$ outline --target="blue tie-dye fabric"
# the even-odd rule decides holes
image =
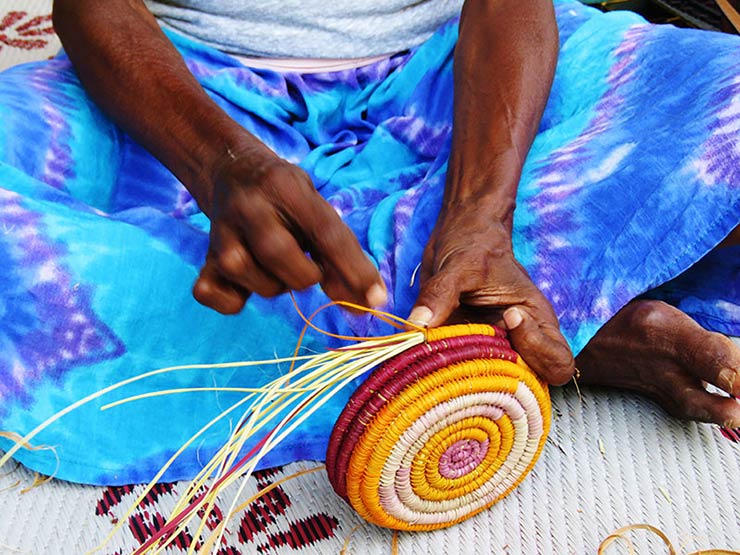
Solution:
[[[24,433],[71,402],[121,379],[173,364],[270,358],[291,353],[301,324],[288,298],[251,299],[242,315],[225,318],[193,301],[189,291],[206,252],[208,222],[182,186],[155,160],[111,123],[86,97],[66,57],[19,67],[0,74],[0,346],[0,430]],[[557,3],[562,46],[556,78],[541,128],[525,165],[515,217],[515,253],[554,305],[571,346],[577,352],[622,305],[643,293],[672,300],[712,329],[739,334],[738,249],[724,250],[658,290],[707,254],[740,220],[740,38],[650,25],[630,13],[602,14],[573,1]],[[206,90],[229,114],[288,160],[301,164],[348,223],[380,269],[392,295],[388,309],[405,317],[419,289],[410,281],[439,210],[450,143],[452,92],[452,53],[457,35],[453,21],[420,48],[365,68],[323,75],[282,74],[245,68],[232,58],[177,36],[171,37]],[[255,385],[287,369],[279,368],[186,371],[138,384],[66,416],[38,437],[36,443],[54,446],[56,451],[23,452],[17,457],[31,467],[70,480],[99,483],[129,483],[148,479],[184,440],[240,397],[235,394],[184,394],[152,399],[101,412],[103,402],[141,392],[170,387]],[[323,457],[328,434],[350,391],[346,391],[274,451],[265,464]],[[229,421],[199,439],[167,474],[168,479],[192,476],[229,430]],[[387,332],[374,319],[324,312],[317,324],[330,331],[363,335]],[[297,295],[303,311],[310,311],[327,300],[318,289]],[[306,348],[323,349],[328,340],[313,334]]]

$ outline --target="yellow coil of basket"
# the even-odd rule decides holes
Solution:
[[[491,326],[472,324],[429,329],[427,341],[393,358],[374,371],[353,395],[334,427],[327,453],[327,472],[334,489],[365,519],[380,526],[407,531],[430,530],[450,526],[486,509],[513,490],[533,467],[544,445],[550,425],[551,406],[547,388],[512,349],[502,330]]]

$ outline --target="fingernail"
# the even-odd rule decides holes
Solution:
[[[523,316],[521,311],[517,307],[512,307],[504,312],[503,317],[507,329],[512,330],[517,328],[521,324],[523,320]]]
[[[369,307],[376,308],[381,307],[385,305],[387,301],[387,292],[384,286],[376,283],[369,288],[366,296]]]
[[[411,312],[407,319],[410,322],[420,327],[427,327],[432,319],[433,313],[430,309],[424,306],[416,306]]]

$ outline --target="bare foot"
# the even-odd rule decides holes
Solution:
[[[740,349],[724,335],[707,331],[681,311],[660,301],[632,301],[613,317],[588,344],[575,360],[581,373],[580,383],[618,387],[636,391],[652,398],[671,414],[681,418],[715,423],[731,428],[740,427],[740,403],[732,399],[708,393],[703,386],[702,381],[708,382],[733,395],[740,396]]]

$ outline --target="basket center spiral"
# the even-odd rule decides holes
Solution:
[[[448,479],[456,479],[466,475],[479,466],[488,452],[490,441],[487,439],[482,442],[470,439],[465,439],[457,441],[446,450],[442,455],[439,462],[439,473],[444,477]]]
[[[532,468],[544,444],[550,424],[550,401],[547,389],[512,349],[503,331],[491,326],[469,324],[428,330],[427,342],[416,346],[385,362],[355,391],[334,427],[327,453],[327,472],[333,487],[362,517],[378,525],[401,530],[430,530],[449,526],[482,511],[513,490]]]

